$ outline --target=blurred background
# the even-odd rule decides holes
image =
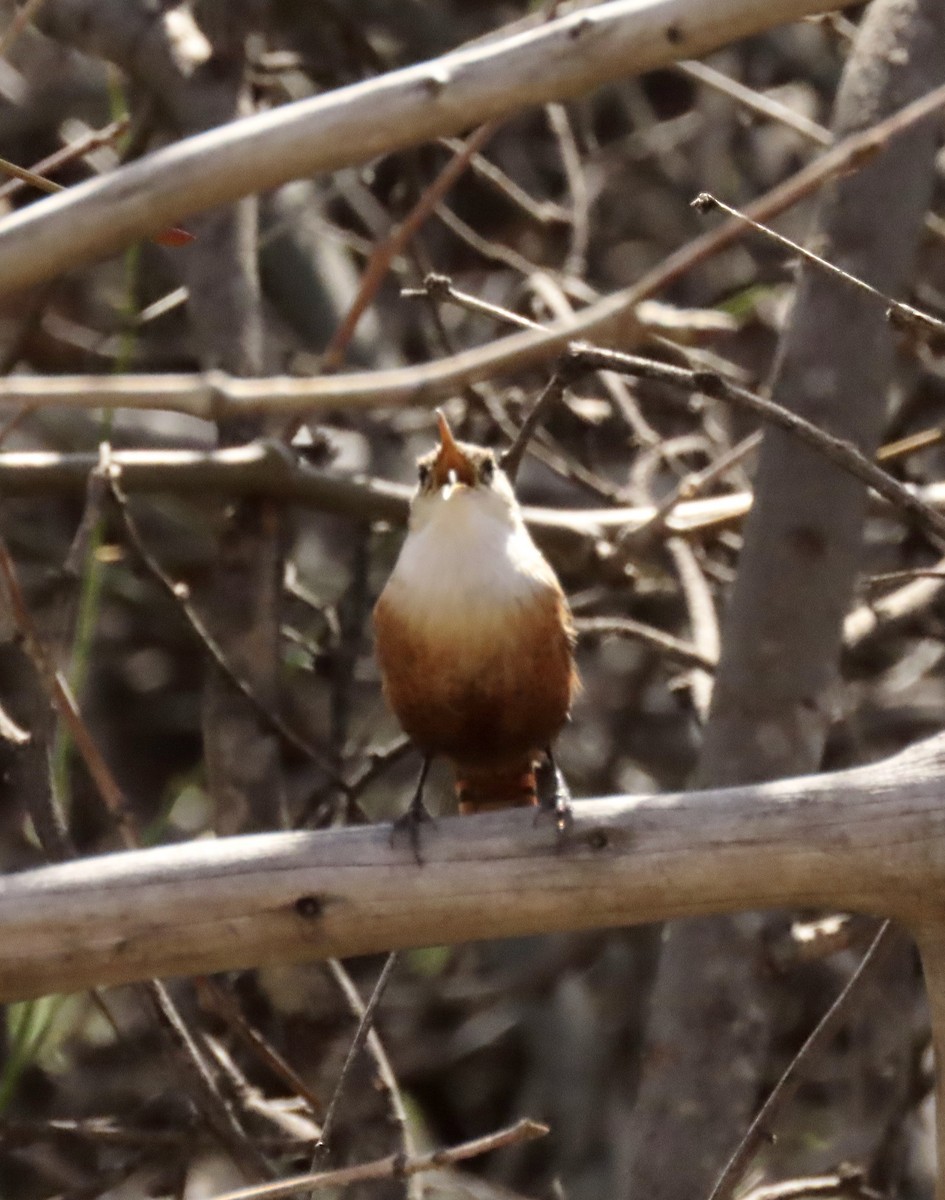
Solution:
[[[702,190],[744,206],[822,152],[833,99],[861,14],[855,10],[774,30],[710,56],[504,120],[410,243],[398,250],[350,341],[332,342],[358,294],[364,265],[458,150],[441,141],[263,195],[252,213],[261,339],[257,363],[233,363],[192,311],[192,292],[233,267],[198,220],[189,245],[144,241],[118,256],[0,301],[0,371],[41,375],[188,372],[219,364],[236,373],[318,375],[331,345],[340,369],[377,370],[438,359],[508,332],[507,323],[436,296],[401,295],[435,271],[461,291],[541,323],[636,282],[717,222],[689,205]],[[379,1042],[359,1057],[336,1114],[330,1165],[470,1139],[525,1115],[551,1124],[550,1137],[437,1173],[422,1186],[448,1195],[594,1198],[626,1190],[642,1040],[662,931],[642,928],[402,953],[378,1012]],[[546,544],[578,618],[582,692],[557,754],[575,797],[682,789],[697,760],[718,644],[716,619],[738,564],[742,495],[754,469],[754,424],[718,403],[652,383],[586,375],[547,416],[518,479],[522,502],[558,509],[652,506],[715,464],[701,492],[721,502],[681,528],[658,520],[643,537]],[[434,56],[536,14],[536,5],[486,0],[262,0],[249,4],[72,4],[46,0],[0,59],[0,156],[68,187],[212,123],[205,93],[238,74],[231,115],[282,105]],[[204,746],[206,646],[130,540],[126,516],[99,490],[61,483],[27,497],[10,462],[0,482],[0,525],[45,644],[73,686],[84,719],[121,786],[144,844],[172,843],[265,824],[228,810],[208,776]],[[247,1178],[211,1127],[159,1022],[136,988],[9,1005],[0,1032],[0,1189],[4,1198],[210,1196]],[[381,698],[369,616],[404,534],[366,504],[359,520],[310,503],[279,503],[278,710],[299,741],[277,738],[284,793],[277,823],[294,829],[390,818],[404,809],[420,766]],[[380,959],[261,970],[169,985],[239,1128],[274,1174],[305,1169]],[[854,1161],[889,1194],[929,1195],[930,1040],[917,960],[908,951],[894,983],[867,989],[832,1048],[815,1063],[748,1181],[817,1174]],[[864,575],[848,625],[825,767],[873,761],[945,725],[941,580],[926,580],[926,598],[892,614],[874,603],[905,581],[868,578],[933,563],[927,543],[889,515],[870,522]],[[671,363],[706,366],[756,390],[767,380],[791,299],[795,266],[782,248],[751,235],[672,278],[637,310],[636,350]],[[115,832],[73,743],[50,714],[15,629],[0,621],[0,703],[40,740],[40,767],[6,743],[0,862],[10,872],[47,861],[51,841],[37,827],[54,799],[76,854],[116,849]],[[839,917],[825,940],[817,914],[783,914],[779,935],[757,944],[764,970],[783,980],[761,1099],[859,958],[873,922]],[[205,449],[244,438],[178,412],[7,405],[0,410],[0,456],[25,451],[96,455],[103,440],[116,448]],[[295,453],[314,470],[413,485],[416,458],[434,443],[429,407],[336,411],[294,435]],[[233,508],[217,493],[178,495],[171,486],[127,498],[140,539],[198,613],[215,612],[219,545]],[[933,348],[902,336],[886,434],[891,471],[923,486],[939,476],[942,370]],[[549,376],[540,368],[461,390],[444,407],[463,438],[503,447]],[[945,278],[941,218],[930,214],[912,299],[937,311]],[[142,56],[157,21],[186,86],[171,96]],[[812,215],[808,200],[778,219],[780,231],[803,240]],[[438,764],[427,798],[436,811],[451,811],[449,772]],[[37,189],[8,181],[0,189],[5,213],[38,200]],[[273,437],[286,423],[270,418],[247,432]],[[400,1195],[409,1185],[390,1180],[361,1189]]]

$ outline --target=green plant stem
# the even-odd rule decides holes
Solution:
[[[53,1027],[55,1019],[64,997],[53,995],[19,1004],[11,1005],[6,1013],[10,1029],[10,1049],[0,1081],[0,1116],[6,1112],[14,1096],[23,1072],[35,1059],[40,1052]]]
[[[105,520],[100,517],[90,532],[83,565],[78,609],[67,677],[73,694],[81,700],[89,672],[105,577],[105,567],[100,554],[105,535]],[[124,254],[124,280],[123,299],[119,310],[122,318],[122,331],[113,374],[127,373],[134,354],[137,332],[130,319],[136,312],[135,293],[140,261],[140,244],[134,244]],[[72,741],[67,730],[60,728],[55,739],[52,758],[52,780],[55,793],[68,812],[70,796],[69,775]],[[100,442],[110,441],[114,424],[114,411],[109,409],[101,413]]]

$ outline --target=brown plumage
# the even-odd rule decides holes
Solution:
[[[439,448],[419,461],[420,485],[412,507],[409,531],[397,563],[374,611],[377,649],[387,700],[407,734],[427,759],[441,755],[455,764],[461,812],[536,803],[534,765],[564,725],[577,684],[570,612],[558,580],[529,535],[508,479],[487,449],[456,442],[441,415]]]

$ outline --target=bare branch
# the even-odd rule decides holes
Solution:
[[[708,1200],[728,1200],[738,1186],[760,1145],[769,1136],[775,1118],[791,1100],[802,1080],[804,1067],[821,1052],[838,1033],[848,1015],[851,998],[856,995],[864,976],[880,963],[883,949],[891,942],[891,927],[888,921],[883,923],[870,946],[844,987],[808,1037],[764,1102],[712,1190]]]
[[[393,150],[462,131],[523,108],[580,94],[608,81],[699,56],[720,45],[831,7],[822,0],[774,0],[762,6],[751,0],[706,0],[695,13],[690,0],[616,0],[542,24],[527,32],[462,49],[433,60],[194,136],[98,179],[16,213],[0,225],[0,293],[21,287],[115,250],[192,214],[295,179],[361,162]]]
[[[338,1188],[365,1181],[400,1178],[442,1168],[505,1147],[545,1136],[549,1131],[547,1126],[524,1118],[506,1129],[450,1148],[410,1158],[393,1155],[371,1162],[334,1170],[292,1177],[275,1184],[244,1188],[215,1197],[214,1200],[280,1200],[299,1191]]]
[[[164,491],[184,496],[264,494],[339,515],[403,525],[406,521],[412,487],[367,476],[347,476],[316,468],[297,460],[285,447],[265,440],[243,446],[216,450],[112,450],[110,461],[120,470],[122,487],[129,493]],[[543,547],[573,549],[595,540],[630,534],[651,524],[660,511],[657,505],[636,505],[572,510],[525,506],[526,520]],[[98,455],[49,451],[0,452],[0,492],[6,497],[81,493],[98,461]],[[661,519],[668,534],[692,534],[741,521],[751,506],[751,494],[742,492],[679,502],[668,517]],[[945,509],[945,484],[937,483],[912,490],[924,505]],[[873,504],[886,515],[895,510],[877,496]]]
[[[32,870],[0,879],[0,1000],[162,975],[201,973],[266,964],[365,954],[397,948],[621,925],[704,913],[787,906],[824,907],[884,914],[912,925],[937,918],[945,858],[945,815],[941,803],[945,737],[939,736],[885,762],[850,771],[725,790],[632,798],[623,796],[576,802],[573,827],[562,843],[552,823],[518,811],[441,820],[427,836],[422,867],[407,846],[391,847],[389,824],[314,832],[242,836],[123,853]]]

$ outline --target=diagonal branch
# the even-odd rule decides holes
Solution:
[[[437,137],[454,134],[529,106],[578,95],[608,81],[701,55],[733,40],[834,7],[823,0],[710,0],[695,9],[689,0],[615,0],[544,23],[533,30],[453,52],[440,58],[271,111],[186,140],[96,180],[22,210],[0,224],[0,291],[5,292],[110,252],[189,215],[295,179],[357,163]]]

